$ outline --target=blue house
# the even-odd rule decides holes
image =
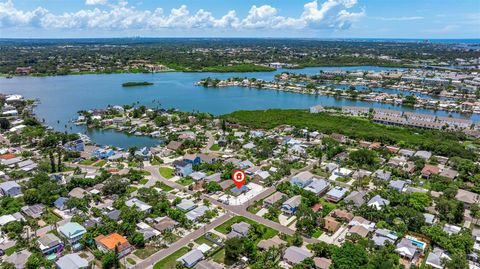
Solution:
[[[184,161],[193,165],[196,165],[201,163],[201,159],[199,155],[195,154],[186,154],[185,156],[184,154],[183,161]]]
[[[297,196],[294,196],[284,202],[281,207],[282,212],[287,215],[294,215],[296,212],[301,202],[301,196],[299,195],[295,195]]]
[[[54,202],[54,206],[58,209],[62,211],[66,209],[67,209],[66,204],[66,203],[69,199],[65,197],[60,197]]]
[[[311,183],[312,183],[314,176],[313,174],[307,171],[304,171],[292,177],[292,178],[290,181],[290,183],[299,187],[303,188],[307,186]]]
[[[187,162],[183,160],[184,161],[178,161],[174,162],[175,169],[174,174],[181,177],[185,177],[189,175],[193,172],[193,168],[192,163]]]
[[[68,151],[74,151],[79,152],[84,151],[85,147],[84,141],[80,139],[74,141],[70,141],[64,144],[64,149]]]

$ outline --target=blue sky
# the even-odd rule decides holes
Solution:
[[[139,36],[162,37],[298,37],[321,38],[480,38],[480,0],[311,0],[302,1],[298,0],[175,0],[0,0],[0,37],[116,37]]]

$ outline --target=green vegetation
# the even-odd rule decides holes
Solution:
[[[221,72],[219,73],[228,72],[258,72],[273,71],[277,70],[275,68],[271,68],[269,67],[252,64],[238,64],[240,65],[224,66],[215,66],[205,67],[200,71],[207,72]]]
[[[214,151],[218,151],[222,148],[217,144],[213,144],[210,148],[210,150]]]
[[[188,178],[182,178],[176,181],[178,183],[182,185],[187,186],[193,183],[193,179],[186,177]]]
[[[167,179],[173,178],[174,174],[173,176],[173,169],[171,168],[165,167],[161,167],[160,166],[159,171],[162,177],[166,178]]]
[[[176,266],[176,260],[188,252],[190,250],[186,247],[182,247],[182,248],[172,254],[160,261],[155,264],[153,268],[156,269],[174,269]]]
[[[162,182],[156,182],[155,186],[161,189],[166,192],[168,192],[172,190],[173,190],[173,188],[169,186]]]
[[[5,249],[5,255],[9,256],[18,251],[17,247],[16,246],[12,246],[12,247]]]
[[[260,239],[266,239],[271,238],[278,234],[278,231],[271,228],[258,223],[243,216],[235,216],[222,224],[216,227],[215,230],[224,234],[230,233],[230,229],[233,224],[238,223],[243,221],[252,225],[257,225],[264,228],[265,232],[262,234]]]
[[[147,183],[148,183],[148,179],[144,178],[145,179],[141,179],[139,182],[139,184],[144,185]]]
[[[97,167],[102,167],[108,162],[105,160],[101,160],[97,162],[93,165]]]
[[[150,82],[127,82],[122,84],[122,87],[127,87],[144,86],[149,86],[154,84]]]
[[[305,110],[288,110],[270,109],[272,110],[252,111],[238,111],[222,116],[229,121],[255,128],[273,128],[283,124],[287,124],[301,128],[306,128],[328,134],[335,133],[341,133],[355,139],[360,139],[370,141],[374,141],[386,144],[394,144],[405,147],[420,148],[425,150],[429,150],[437,154],[450,157],[457,156],[467,159],[472,159],[476,158],[475,153],[466,149],[459,141],[467,139],[465,135],[461,133],[447,132],[397,127],[373,123],[366,119],[353,117],[334,115],[324,113],[312,114]],[[367,165],[372,163],[371,159],[366,161]]]
[[[87,160],[83,160],[79,162],[79,164],[84,165],[91,165],[95,162],[97,161],[94,159],[89,159]]]
[[[159,249],[154,247],[148,246],[142,249],[139,249],[135,250],[133,254],[140,258],[141,259],[145,259],[150,256],[157,252]]]

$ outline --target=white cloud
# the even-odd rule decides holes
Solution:
[[[401,17],[377,17],[377,19],[384,21],[404,21],[421,20],[425,18],[421,16],[403,16]]]
[[[108,1],[106,0],[86,0],[85,3],[87,5],[106,5]]]
[[[40,27],[46,29],[86,29],[119,30],[130,29],[153,30],[165,28],[176,29],[208,28],[231,29],[302,29],[306,28],[317,29],[347,29],[354,22],[365,15],[365,11],[355,12],[349,10],[357,5],[357,0],[327,0],[319,5],[317,0],[305,4],[303,13],[298,18],[280,16],[278,9],[270,5],[252,6],[245,18],[239,18],[235,10],[230,10],[224,15],[217,18],[209,11],[202,9],[192,13],[185,4],[171,10],[167,13],[161,8],[150,10],[140,10],[128,4],[127,0],[119,0],[114,4],[108,4],[108,0],[86,0],[86,5],[103,5],[96,7],[58,14],[51,12],[45,8],[39,7],[31,11],[17,10],[12,2],[9,0],[0,4],[0,28],[17,27]]]

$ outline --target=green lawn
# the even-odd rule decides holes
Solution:
[[[234,224],[243,221],[252,225],[257,224],[266,228],[266,232],[261,236],[260,240],[264,239],[268,239],[273,237],[278,234],[278,231],[271,228],[258,223],[245,217],[241,216],[235,216],[222,224],[216,227],[215,230],[224,234],[226,234],[230,231],[227,230]]]
[[[97,160],[93,160],[87,159],[89,160],[83,160],[79,162],[79,164],[84,165],[91,165]]]
[[[17,248],[16,246],[12,246],[12,247],[5,249],[5,255],[9,256],[16,252],[17,252]]]
[[[162,189],[163,191],[168,192],[172,190],[173,190],[173,188],[169,186],[162,182],[156,182],[155,186]]]
[[[159,250],[160,249],[158,249],[154,247],[148,247],[148,246],[142,249],[139,249],[135,250],[133,254],[140,258],[141,259],[145,259],[150,256],[152,255]]]
[[[137,262],[133,259],[129,257],[125,259],[129,262],[127,263],[129,263],[133,265],[137,264],[135,263]]]
[[[193,183],[193,179],[187,178],[182,178],[177,181],[176,182],[182,185],[187,186]]]
[[[188,252],[190,250],[186,247],[182,247],[182,248],[172,254],[171,255],[156,263],[153,268],[156,269],[174,269],[176,265],[176,260]]]
[[[137,190],[137,188],[133,186],[127,186],[126,192],[129,194]]]
[[[141,179],[139,182],[139,184],[144,185],[148,182],[148,179],[144,178],[145,179]]]
[[[225,248],[222,248],[222,249],[216,252],[212,257],[212,259],[216,262],[220,264],[225,264]]]
[[[320,229],[316,229],[312,235],[313,238],[318,238],[322,233],[323,235],[323,231]]]
[[[105,160],[100,160],[102,161],[98,161],[98,162],[93,165],[97,167],[102,167],[108,162]]]
[[[218,151],[222,148],[217,144],[213,144],[210,148],[210,150],[214,151]]]
[[[173,174],[174,170],[172,168],[164,167],[160,167],[159,171],[162,177],[167,178],[165,179],[169,179],[173,177],[174,176]]]
[[[200,245],[205,243],[206,244],[210,246],[214,244],[204,236],[206,235],[203,235],[195,240],[194,241],[198,244]]]

